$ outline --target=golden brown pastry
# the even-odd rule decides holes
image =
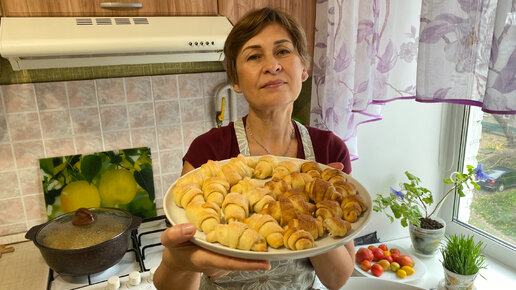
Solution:
[[[304,190],[305,187],[307,183],[311,182],[313,179],[309,174],[305,173],[296,172],[292,172],[284,177],[283,180],[285,180],[288,185],[293,189],[299,189]]]
[[[324,235],[324,228],[321,220],[313,218],[311,215],[301,214],[297,218],[289,221],[285,228],[287,230],[290,228],[295,228],[309,232],[315,240]]]
[[[256,167],[256,160],[252,157],[247,157],[241,154],[238,154],[237,159],[238,159],[242,162],[248,166],[253,169]]]
[[[278,161],[276,157],[272,155],[264,155],[258,159],[256,166],[253,173],[254,177],[260,179],[264,179],[272,176],[274,169],[278,163]]]
[[[323,200],[334,200],[340,202],[342,199],[342,195],[336,191],[332,184],[329,182],[319,178],[318,178],[306,184],[305,191],[308,195],[311,201],[316,203]]]
[[[287,175],[293,172],[299,172],[300,168],[300,164],[298,162],[291,160],[283,160],[285,161],[280,161],[274,169],[273,174],[272,176],[275,177],[282,178]]]
[[[227,195],[229,188],[229,183],[225,179],[218,177],[209,177],[205,179],[205,180],[202,186],[202,190],[206,201],[210,201],[216,203],[220,207],[222,204],[226,195]]]
[[[200,172],[196,170],[194,171],[188,172],[188,173],[182,176],[177,180],[176,184],[178,185],[192,183],[199,185],[199,187],[202,186],[203,183],[206,176],[205,176]]]
[[[251,190],[260,186],[261,182],[255,179],[253,179],[249,177],[245,177],[237,183],[231,187],[231,192],[246,193]]]
[[[358,195],[349,195],[345,197],[344,197],[342,201],[341,202],[341,206],[343,214],[343,218],[347,221],[351,222],[355,222],[362,213],[367,210],[367,207],[364,200]]]
[[[234,249],[257,251],[263,252],[267,251],[267,245],[264,237],[256,231],[251,228],[246,224],[241,222],[231,222],[228,224],[222,224],[216,225],[215,229],[206,235],[206,240],[209,242],[216,242]]]
[[[216,204],[212,202],[192,201],[194,202],[189,203],[185,209],[186,216],[189,221],[195,224],[198,230],[208,233],[214,229],[216,225],[220,224],[221,214],[220,207]]]
[[[321,174],[321,178],[332,183],[332,184],[337,181],[346,181],[346,175],[340,170],[333,168],[325,168]]]
[[[201,165],[198,171],[206,177],[212,177],[217,175],[220,171],[222,167],[222,164],[218,161],[208,160],[205,164]]]
[[[266,204],[262,210],[257,213],[271,215],[274,219],[278,221],[281,226],[285,226],[292,219],[297,218],[297,213],[293,204],[289,198],[283,196],[280,196],[278,201],[270,201]]]
[[[327,218],[332,217],[342,218],[343,215],[342,210],[339,203],[335,201],[331,200],[322,200],[317,203],[316,206],[315,216],[319,219],[323,221]]]
[[[312,215],[315,211],[317,207],[313,204],[305,200],[303,196],[293,195],[288,197],[288,198],[292,203],[297,213],[300,214]]]
[[[309,174],[313,178],[321,178],[322,169],[321,168],[319,165],[319,163],[312,161],[307,161],[302,164],[300,170],[301,172]]]
[[[203,193],[200,187],[197,183],[184,183],[182,184],[175,184],[173,191],[173,196],[175,204],[179,207],[185,208],[190,202],[195,201],[203,201],[204,203],[204,198]]]
[[[267,242],[271,247],[276,248],[283,246],[283,237],[284,229],[280,226],[276,220],[269,215],[264,215],[255,213],[243,221],[250,226],[250,227],[264,236]]]
[[[225,178],[229,182],[230,186],[232,186],[237,183],[246,176],[250,177],[252,175],[253,169],[236,157],[232,157],[230,161],[222,166],[221,171],[217,175],[217,177]]]
[[[330,234],[331,235],[335,237],[341,237],[345,236],[347,232],[351,230],[351,225],[349,222],[337,217],[331,217],[324,219],[323,224],[324,227]]]
[[[339,180],[334,182],[333,181],[333,185],[338,192],[342,194],[343,197],[349,195],[356,195],[357,193],[357,191],[355,185],[349,182]]]
[[[284,239],[284,244],[286,248],[293,250],[298,250],[309,249],[314,247],[314,238],[309,232],[295,228],[290,228],[285,231],[283,241]]]
[[[244,195],[246,196],[249,202],[249,207],[252,212],[258,212],[262,210],[268,202],[273,201],[275,201],[273,194],[269,189],[261,187],[259,187],[251,190],[243,194]]]
[[[289,197],[296,196],[301,198],[308,202],[310,200],[309,197],[304,190],[305,189],[291,189],[282,194],[282,196]]]
[[[240,221],[242,222],[245,218],[249,216],[249,203],[247,197],[241,194],[237,193],[228,193],[226,196],[222,205],[222,210],[224,214],[225,221],[228,223],[234,221]]]
[[[273,177],[271,180],[267,181],[264,185],[264,187],[269,189],[273,194],[275,199],[277,200],[279,196],[283,194],[290,189],[290,188],[287,183],[283,180],[277,177]]]

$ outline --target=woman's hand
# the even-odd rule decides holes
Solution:
[[[343,163],[339,162],[334,162],[327,164],[327,165],[331,167],[342,171],[344,168],[344,167]]]
[[[156,286],[175,285],[184,285],[183,289],[198,287],[200,277],[199,273],[203,273],[208,276],[221,277],[234,270],[270,270],[270,262],[264,261],[240,259],[226,256],[209,251],[195,245],[188,240],[195,234],[196,229],[194,224],[188,223],[174,226],[165,230],[161,237],[161,241],[165,248],[162,261],[156,272],[155,279]],[[190,283],[193,285],[186,285],[183,283]]]

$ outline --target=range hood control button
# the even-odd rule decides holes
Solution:
[[[133,286],[139,285],[141,282],[141,276],[139,272],[138,271],[134,271],[129,274],[129,284]]]
[[[120,288],[120,280],[118,276],[111,276],[107,281],[107,289],[110,290],[116,290]]]

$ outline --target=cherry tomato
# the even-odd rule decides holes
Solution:
[[[411,268],[414,264],[413,259],[408,255],[400,255],[400,257],[396,260],[402,267],[405,266],[411,266]]]
[[[374,276],[379,277],[383,274],[384,270],[382,266],[378,264],[374,264],[373,266],[372,264],[370,271],[371,269],[371,272]]]
[[[362,248],[359,248],[355,256],[356,262],[360,263],[365,260],[367,260],[371,261],[374,257],[373,252],[367,248]]]
[[[392,262],[390,265],[390,267],[393,272],[397,272],[400,268],[400,265],[396,262]]]
[[[403,266],[402,265],[401,270],[404,270],[408,276],[412,275],[415,272],[413,268],[409,266]]]
[[[369,260],[363,260],[360,265],[361,269],[364,271],[368,272],[371,268],[372,265],[371,264]]]
[[[384,252],[383,250],[379,248],[375,248],[372,252],[374,257],[373,260],[374,261],[378,261],[384,258]]]
[[[396,254],[401,255],[401,253],[399,249],[395,248],[391,248],[389,251],[392,253],[390,254]]]
[[[393,260],[393,261],[397,261],[397,260],[400,256],[400,254],[396,253],[392,253],[391,251],[391,256]]]
[[[368,250],[369,248],[372,252],[376,247],[374,245],[370,245],[369,247],[368,245]]]
[[[375,264],[378,264],[382,266],[384,270],[388,270],[390,268],[390,264],[387,260],[383,259],[379,261]]]
[[[384,244],[382,244],[377,247],[381,249],[384,251],[388,251],[388,247]]]
[[[386,260],[390,263],[393,263],[394,261],[392,257],[393,256],[387,255],[382,258]]]
[[[402,279],[406,277],[407,275],[407,273],[403,270],[399,269],[396,273],[398,277]]]

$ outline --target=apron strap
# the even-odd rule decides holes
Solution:
[[[294,122],[300,132],[303,149],[305,155],[305,159],[311,161],[315,161],[315,156],[311,140],[307,128],[298,122],[294,120]],[[240,153],[245,156],[250,156],[250,152],[242,119],[239,119],[234,122],[234,127],[239,149]]]

